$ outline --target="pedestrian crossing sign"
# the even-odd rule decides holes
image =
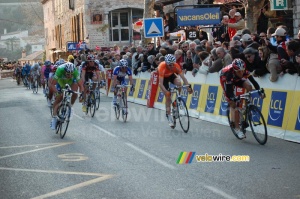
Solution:
[[[164,35],[163,18],[159,17],[157,18],[145,18],[144,21],[144,37],[146,38],[161,37],[165,36]]]

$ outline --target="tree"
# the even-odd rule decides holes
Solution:
[[[154,12],[154,6],[155,0],[144,0],[144,13],[143,17],[144,19],[147,18],[153,18]],[[142,44],[144,45],[149,43],[153,39],[149,38],[144,38],[144,34],[145,33],[141,32],[142,38]]]

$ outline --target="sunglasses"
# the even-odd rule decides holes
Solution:
[[[249,55],[244,57],[248,59],[251,58],[252,55]]]
[[[68,76],[72,76],[74,74],[72,73],[65,73],[67,77]]]

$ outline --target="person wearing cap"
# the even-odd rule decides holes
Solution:
[[[259,58],[258,50],[255,49],[251,47],[247,47],[243,52],[243,53],[245,57],[246,69],[251,72],[254,77],[260,77],[268,73],[268,71],[266,67],[266,63],[262,61],[260,57]]]
[[[283,59],[288,60],[289,57],[286,51],[286,30],[282,28],[277,28],[273,34],[271,36],[276,38],[276,40],[277,46],[273,46],[270,42],[265,39],[265,43],[271,51],[276,52],[277,52],[279,61],[281,61]]]
[[[227,24],[229,28],[233,28],[237,30],[235,31],[241,30],[245,28],[245,22],[240,13],[238,12],[236,12],[234,16],[236,20],[236,22],[234,23],[228,22],[224,22],[224,24]]]
[[[241,38],[242,46],[245,48],[251,47],[257,50],[260,45],[256,42],[253,41],[251,35],[249,34],[244,34]]]

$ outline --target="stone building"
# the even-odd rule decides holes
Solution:
[[[89,49],[94,49],[98,46],[103,47],[111,47],[115,44],[121,46],[134,44],[133,35],[133,24],[139,19],[143,18],[143,10],[144,4],[136,0],[104,0],[100,1],[96,0],[42,0],[44,13],[46,49],[46,58],[54,61],[58,53],[64,56],[67,51],[67,42],[77,42],[84,41]]]

